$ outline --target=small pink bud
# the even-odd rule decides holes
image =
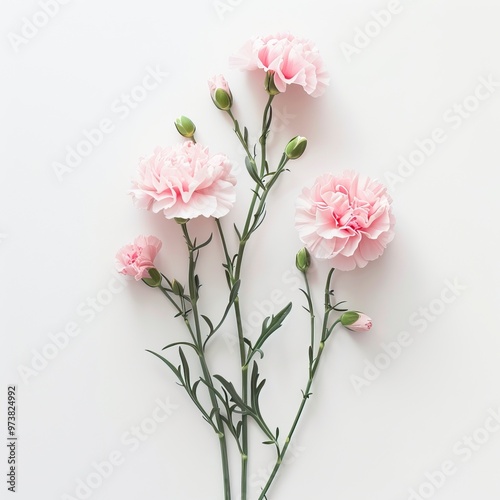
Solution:
[[[364,314],[356,311],[348,311],[343,314],[340,318],[341,324],[348,329],[355,332],[364,332],[369,331],[372,327],[372,322],[371,318]]]
[[[221,110],[226,111],[230,110],[232,106],[233,98],[228,83],[222,75],[216,75],[209,79],[208,83],[212,99],[216,107]]]

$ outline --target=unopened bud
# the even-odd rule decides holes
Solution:
[[[341,324],[351,331],[358,332],[364,332],[369,331],[372,327],[372,320],[368,316],[363,313],[356,311],[346,311],[340,318]]]
[[[307,139],[301,136],[297,136],[290,140],[285,149],[285,153],[288,159],[292,160],[297,159],[302,156],[307,146]]]
[[[196,128],[195,124],[189,118],[185,116],[181,116],[176,119],[174,123],[176,128],[180,135],[186,138],[191,138],[195,135]]]
[[[227,82],[222,75],[217,75],[209,79],[208,83],[212,100],[217,108],[224,111],[228,111],[232,108],[233,99],[231,91]]]
[[[297,252],[296,257],[296,266],[298,270],[304,273],[306,272],[310,265],[310,255],[307,249],[304,247]]]

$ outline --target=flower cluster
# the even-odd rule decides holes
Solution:
[[[334,269],[345,271],[363,267],[380,256],[394,236],[394,218],[391,206],[392,201],[384,185],[352,170],[336,174],[329,172],[319,176],[310,187],[304,188],[296,202],[295,225],[300,240],[305,246],[296,253],[296,265],[304,281],[305,309],[310,317],[307,379],[293,424],[285,436],[265,421],[258,398],[266,381],[259,379],[259,360],[263,355],[263,346],[283,325],[292,310],[292,302],[265,319],[256,338],[243,326],[242,313],[245,296],[240,294],[244,265],[245,248],[263,222],[268,208],[268,197],[281,176],[288,171],[287,163],[302,158],[309,142],[299,134],[285,144],[279,161],[273,162],[267,150],[267,138],[272,128],[273,100],[286,91],[289,85],[298,85],[315,98],[323,93],[328,82],[328,77],[318,50],[310,41],[286,34],[251,39],[231,60],[233,66],[248,70],[263,70],[264,87],[268,100],[264,110],[258,144],[251,144],[249,131],[236,119],[233,104],[235,99],[227,81],[221,74],[208,80],[210,96],[215,106],[226,115],[245,154],[245,166],[254,184],[245,222],[231,224],[238,246],[233,249],[220,219],[228,214],[236,200],[236,179],[229,158],[222,154],[211,155],[208,149],[195,141],[196,125],[189,117],[181,116],[173,123],[185,142],[169,147],[157,147],[151,155],[141,159],[130,193],[136,206],[175,220],[187,246],[188,269],[186,281],[159,271],[153,263],[163,243],[154,236],[140,236],[120,250],[116,257],[118,272],[142,281],[153,290],[161,291],[182,321],[187,337],[169,339],[161,354],[149,351],[166,364],[217,437],[221,457],[225,500],[232,499],[230,476],[234,468],[229,465],[228,440],[232,438],[241,458],[241,500],[247,500],[247,485],[250,429],[247,421],[252,418],[261,435],[259,441],[277,448],[276,463],[258,498],[264,500],[282,463],[297,424],[312,393],[311,388],[326,345],[338,324],[353,332],[368,332],[372,327],[372,320],[362,312],[342,308],[343,301],[336,303],[331,285]],[[202,278],[197,268],[199,253],[213,241],[213,234],[203,243],[190,236],[191,220],[199,217],[214,218],[219,238],[223,272],[228,285],[227,302],[222,318],[211,318],[206,311],[200,312],[199,298]],[[206,347],[230,314],[234,314],[234,327],[239,345],[239,384],[228,380],[222,375],[226,370],[213,372]],[[309,279],[313,258],[330,260],[331,268],[322,291],[323,316],[320,328],[315,325],[319,314]],[[171,360],[172,347],[176,347],[177,359]],[[186,350],[191,350],[192,357],[184,355]]]

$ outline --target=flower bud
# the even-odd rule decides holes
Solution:
[[[343,313],[340,320],[343,326],[352,331],[357,332],[364,332],[369,331],[372,327],[372,320],[366,315],[357,311],[348,311]]]
[[[174,123],[176,128],[180,135],[186,138],[191,138],[195,135],[196,128],[195,124],[189,118],[185,116],[181,116],[176,119]]]
[[[304,152],[307,146],[307,139],[301,136],[297,136],[290,140],[285,149],[285,153],[288,159],[292,160],[300,158]]]
[[[296,266],[298,270],[304,273],[306,272],[310,265],[310,255],[307,249],[304,247],[297,252],[296,257]]]
[[[265,81],[265,89],[269,95],[274,96],[279,94],[280,92],[277,88],[274,82],[274,72],[269,70],[266,74]]]
[[[184,225],[188,223],[190,219],[183,218],[177,217],[174,218],[174,219],[176,223],[180,225]]]
[[[184,288],[178,281],[174,279],[171,284],[172,291],[175,295],[180,296],[182,296],[184,293]]]
[[[209,79],[208,83],[212,100],[217,108],[224,111],[228,111],[232,108],[233,98],[228,83],[222,75],[217,75]]]

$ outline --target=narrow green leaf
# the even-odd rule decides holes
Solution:
[[[187,386],[190,387],[190,372],[189,365],[183,351],[181,347],[179,347],[179,356],[180,356],[184,374],[184,378]]]
[[[241,241],[242,237],[241,239],[241,234],[237,227],[235,223],[233,224],[234,228],[234,229],[238,237],[238,240]]]
[[[237,392],[232,383],[228,381],[223,377],[219,375],[214,375],[214,379],[215,378],[221,383],[224,388],[229,394],[231,396],[231,400],[235,403],[244,411],[248,410],[248,406],[244,403],[242,399]]]
[[[239,280],[237,280],[234,284],[232,288],[230,294],[229,301],[230,307],[234,302],[236,298],[237,298],[240,287],[241,281]]]
[[[197,346],[192,343],[186,342],[176,342],[168,345],[161,349],[164,350],[165,350],[171,347],[177,346],[180,345],[186,345],[192,348],[198,353],[198,349]]]
[[[200,316],[204,319],[208,326],[210,331],[210,336],[214,331],[214,327],[212,322],[206,315],[202,315]]]
[[[172,363],[162,356],[150,350],[145,350],[148,352],[159,358],[161,360],[169,367],[180,381],[181,382],[180,386],[184,386],[184,381],[180,372]]]
[[[197,251],[206,246],[212,241],[213,237],[213,233],[211,233],[210,237],[203,243],[197,246],[193,246],[195,247],[191,250],[194,251],[192,252]]]
[[[265,187],[263,183],[258,174],[256,165],[253,159],[248,158],[248,155],[245,159],[245,164],[248,172],[251,178],[263,189],[265,189]]]
[[[197,380],[193,385],[191,390],[192,390],[193,395],[197,400],[197,389],[199,385],[200,381],[201,380]]]

